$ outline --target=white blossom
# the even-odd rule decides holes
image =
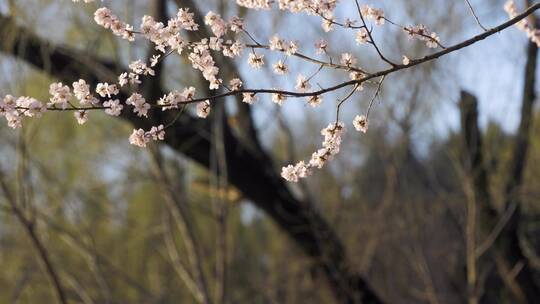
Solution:
[[[341,64],[349,67],[353,66],[357,63],[357,59],[354,57],[349,53],[343,53],[342,55],[341,53],[341,58],[340,62]]]
[[[210,102],[209,100],[207,100],[197,103],[196,109],[196,113],[198,117],[202,118],[206,118],[210,113],[211,109]]]
[[[361,13],[363,17],[369,20],[373,20],[374,21],[376,25],[383,25],[385,22],[384,10],[374,8],[368,5],[365,5],[361,7]]]
[[[74,114],[74,115],[76,119],[78,124],[82,125],[86,123],[88,119],[88,115],[87,111],[83,110],[79,111],[75,111]]]
[[[322,99],[321,95],[315,95],[313,96],[309,96],[308,99],[308,104],[313,107],[317,107],[318,106],[322,103]]]
[[[235,91],[236,91],[240,90],[243,84],[241,80],[238,78],[234,78],[229,81],[230,90]]]
[[[354,118],[353,123],[353,124],[356,130],[363,133],[366,133],[368,129],[368,120],[366,116],[362,115],[358,115]]]
[[[286,99],[286,96],[281,93],[272,93],[271,96],[273,102],[281,106]]]
[[[300,73],[297,77],[296,84],[295,88],[300,92],[306,92],[311,89],[311,86],[306,78],[301,74]]]
[[[249,93],[244,93],[242,94],[243,98],[242,101],[249,104],[253,104],[256,100],[257,102],[257,97],[255,93],[251,93],[247,92]]]
[[[327,52],[327,50],[328,44],[326,40],[320,39],[315,43],[316,53],[319,54],[323,54]]]
[[[369,40],[369,35],[367,30],[365,29],[367,28],[362,28],[358,30],[356,34],[356,40],[357,44],[364,44],[368,42]]]
[[[150,104],[148,104],[141,94],[137,93],[133,93],[126,101],[126,104],[134,107],[134,113],[135,113],[140,117],[142,116],[147,117],[148,110],[150,109]]]
[[[56,83],[53,83],[50,85],[49,92],[52,95],[50,99],[50,103],[48,103],[48,107],[49,106],[55,107],[58,106],[62,109],[66,109],[67,108],[69,104],[69,100],[72,95],[72,94],[69,87],[64,85],[60,82]]]
[[[145,131],[142,129],[137,129],[132,131],[134,132],[130,135],[129,140],[130,144],[140,147],[146,147],[147,143],[149,142],[149,138],[146,135]]]
[[[150,137],[155,141],[160,140],[164,140],[165,134],[164,127],[162,124],[158,126],[153,126],[150,131],[148,131],[146,135]]]
[[[402,59],[402,63],[405,65],[409,65],[410,64],[410,60],[407,56],[403,55]]]
[[[278,62],[273,65],[273,70],[276,74],[280,75],[284,75],[288,73],[288,69],[287,65],[284,64],[282,60],[279,60]]]
[[[120,115],[123,108],[123,105],[121,105],[119,100],[118,99],[112,100],[112,99],[104,102],[103,105],[103,106],[108,108],[106,110],[105,108],[105,113],[112,116],[118,116]]]
[[[259,55],[254,53],[250,53],[248,57],[248,64],[252,67],[256,69],[260,69],[264,64],[264,55]]]
[[[106,97],[111,98],[113,95],[117,95],[119,92],[118,88],[116,84],[100,83],[99,82],[96,88],[96,93],[97,93],[102,97]]]

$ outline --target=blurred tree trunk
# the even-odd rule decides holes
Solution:
[[[487,268],[485,292],[480,300],[484,303],[490,303],[494,300],[500,299],[500,291],[498,287],[504,285],[518,303],[536,303],[540,297],[540,289],[535,280],[534,272],[522,250],[519,240],[520,209],[519,192],[522,184],[524,171],[529,145],[530,128],[532,123],[533,107],[535,99],[535,81],[538,47],[533,43],[529,41],[527,51],[527,59],[525,68],[524,83],[520,124],[516,135],[504,192],[504,210],[499,214],[496,210],[489,192],[489,179],[484,163],[481,135],[478,125],[478,114],[476,97],[462,91],[460,105],[462,129],[462,134],[464,145],[463,157],[465,170],[471,179],[475,201],[478,207],[478,233],[484,244],[478,247],[476,258],[480,259],[484,252],[488,258],[483,263],[479,263],[479,267]],[[494,274],[495,268],[498,274]]]

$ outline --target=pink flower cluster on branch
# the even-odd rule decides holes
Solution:
[[[270,9],[276,5],[278,9],[295,13],[303,13],[320,19],[324,31],[331,31],[337,27],[351,30],[358,45],[367,45],[374,48],[382,61],[391,66],[386,69],[371,72],[357,66],[358,61],[353,50],[343,53],[337,58],[333,58],[328,51],[329,45],[325,40],[315,41],[315,53],[325,59],[304,55],[297,40],[286,41],[275,34],[267,40],[269,45],[260,44],[248,31],[243,19],[234,16],[228,20],[213,12],[207,12],[203,22],[209,27],[210,37],[202,37],[197,41],[190,41],[185,33],[199,30],[202,25],[195,23],[194,14],[187,9],[180,8],[174,17],[166,22],[159,22],[150,16],[142,16],[138,32],[132,26],[122,21],[107,7],[98,8],[93,15],[97,24],[109,30],[115,35],[131,42],[140,37],[151,42],[157,52],[148,61],[136,60],[128,64],[129,70],[118,76],[116,83],[100,82],[93,89],[83,78],[69,86],[58,82],[50,85],[49,92],[51,97],[47,104],[30,97],[16,97],[8,95],[0,99],[0,113],[11,128],[20,128],[24,117],[38,117],[47,111],[73,111],[76,121],[84,125],[88,120],[88,112],[97,110],[116,117],[126,110],[130,110],[140,117],[148,117],[153,109],[183,112],[186,106],[194,103],[196,116],[203,118],[210,116],[212,104],[229,96],[239,95],[245,103],[254,104],[261,95],[269,95],[275,104],[282,105],[290,98],[304,98],[305,103],[315,107],[323,103],[323,95],[349,87],[353,87],[344,99],[339,100],[335,121],[321,131],[324,138],[322,148],[316,151],[308,162],[302,162],[282,168],[282,176],[293,183],[311,174],[314,169],[322,168],[328,160],[338,153],[345,124],[338,119],[341,105],[363,89],[363,85],[372,80],[379,80],[377,89],[365,114],[356,116],[352,123],[356,131],[367,133],[370,108],[381,89],[384,78],[389,74],[434,60],[475,43],[515,24],[538,44],[539,31],[525,18],[540,7],[537,3],[519,15],[512,0],[504,6],[511,20],[476,36],[447,48],[443,47],[438,36],[422,25],[402,27],[388,19],[383,10],[355,2],[357,9],[356,16],[361,22],[348,18],[341,22],[334,18],[334,11],[338,4],[338,0],[236,0],[237,4],[252,9]],[[242,79],[234,78],[225,82],[220,76],[220,69],[216,63],[215,56],[238,58],[247,52],[247,62],[252,69],[261,69],[267,64],[264,52],[274,52],[283,57],[270,64],[275,74],[287,78],[290,71],[286,63],[291,57],[319,67],[315,73],[307,77],[301,74],[291,76],[291,83],[295,83],[294,90],[274,88],[251,89],[243,87]],[[140,93],[136,91],[145,78],[155,76],[155,66],[172,54],[186,54],[192,68],[200,72],[207,81],[211,90],[222,89],[218,94],[197,97],[195,87],[190,87],[168,93],[156,101],[149,101]],[[384,56],[372,36],[374,29],[370,23],[379,26],[387,24],[398,26],[411,37],[425,42],[427,47],[443,49],[422,58],[413,59],[403,56],[401,65]],[[129,139],[130,144],[144,148],[151,142],[165,139],[165,130],[175,122],[171,121],[167,124],[161,124],[146,131],[142,129],[134,130]],[[351,79],[325,88],[313,89],[314,80],[325,68],[343,72]],[[118,98],[121,90],[130,96],[124,101]],[[96,0],[84,0],[85,4]],[[251,41],[245,44],[244,39]]]
[[[316,168],[320,169],[335,155],[339,153],[340,147],[342,141],[341,137],[345,132],[345,126],[341,123],[336,122],[330,124],[325,128],[321,130],[321,135],[325,136],[322,144],[322,148],[313,153],[311,158],[308,163],[301,161],[294,165],[289,165],[282,168],[281,176],[288,181],[293,182],[298,182],[300,178],[308,177],[312,173],[312,169]]]

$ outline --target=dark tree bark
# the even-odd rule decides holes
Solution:
[[[499,250],[502,257],[499,268],[505,267],[511,269],[520,263],[523,265],[515,279],[528,303],[534,303],[540,300],[540,289],[535,280],[534,272],[527,258],[522,251],[519,240],[519,225],[521,217],[521,213],[519,191],[522,187],[525,166],[530,143],[530,129],[532,124],[533,114],[533,105],[536,99],[535,88],[537,65],[538,48],[535,43],[529,42],[527,50],[527,60],[525,68],[523,95],[522,100],[521,119],[517,134],[515,139],[508,177],[505,188],[505,207],[507,211],[515,205],[515,210],[505,228],[496,242],[495,247]]]
[[[534,43],[530,42],[527,49],[527,60],[525,69],[521,116],[520,124],[515,138],[508,177],[504,190],[504,209],[500,215],[494,207],[489,191],[489,178],[485,168],[482,152],[482,135],[478,126],[478,119],[477,102],[475,97],[463,91],[460,103],[462,130],[462,135],[464,143],[464,153],[463,157],[465,170],[472,180],[475,200],[479,208],[479,235],[486,239],[492,237],[493,242],[486,252],[486,261],[480,265],[488,268],[487,282],[490,290],[486,291],[481,299],[482,303],[490,303],[500,297],[500,289],[496,287],[504,285],[513,296],[515,300],[521,303],[536,303],[540,297],[540,289],[535,277],[534,272],[522,250],[519,240],[520,207],[519,192],[523,181],[523,177],[529,145],[530,127],[532,123],[533,107],[535,99],[535,79],[538,48]],[[515,277],[510,276],[514,267],[520,267]],[[498,274],[494,274],[495,266]]]

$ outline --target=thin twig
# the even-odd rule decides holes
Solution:
[[[336,108],[336,125],[339,121],[339,117],[340,111],[342,104],[348,100],[354,93],[358,87],[358,85],[357,85],[353,87],[353,88],[344,98],[340,100]]]
[[[375,93],[371,100],[370,101],[367,111],[366,115],[366,119],[370,119],[369,118],[370,111],[375,100],[379,95],[382,87],[382,85],[384,81],[386,76],[383,76],[379,82]]]
[[[487,31],[487,28],[484,27],[480,21],[476,13],[469,0],[465,0],[465,1],[468,6],[471,13],[475,19],[478,26],[482,28],[482,30]]]
[[[59,303],[64,304],[68,303],[66,294],[57,272],[50,259],[49,254],[35,230],[35,223],[29,220],[21,209],[16,205],[16,200],[8,186],[3,174],[3,172],[0,172],[0,186],[6,199],[10,203],[11,210],[23,227],[31,240],[40,258],[44,265],[47,274],[55,291]]]
[[[378,47],[373,38],[372,34],[370,30],[366,30],[367,33],[371,43],[374,47],[376,51],[379,55],[381,59],[389,64],[394,67],[397,65],[391,61],[384,56]],[[355,0],[355,1],[359,16],[362,22],[364,27],[367,29],[367,25],[363,16],[358,0]]]

